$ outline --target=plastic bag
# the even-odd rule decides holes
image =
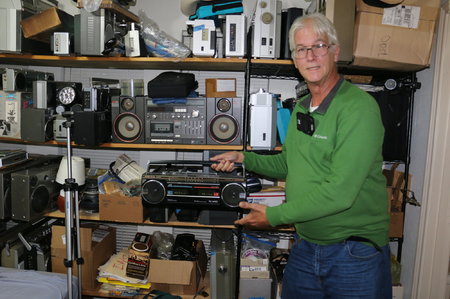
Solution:
[[[139,12],[139,17],[141,21],[140,25],[141,29],[141,35],[144,41],[147,51],[154,56],[161,57],[184,58],[188,57],[192,51],[182,43],[165,33],[164,31],[160,30],[157,24],[146,16],[144,12],[141,9]]]
[[[156,258],[159,259],[164,259],[166,260],[171,259],[171,254],[174,242],[174,238],[172,234],[159,231],[155,231],[152,236],[152,250],[157,253],[156,254]]]
[[[102,0],[82,0],[82,4],[85,10],[91,13],[99,9],[99,8],[101,4]]]
[[[269,259],[270,255],[270,252],[272,248],[276,247],[276,240],[272,237],[264,237],[254,236],[244,233],[243,232],[242,242],[243,242],[241,254],[241,259],[250,259],[254,260],[261,259]]]

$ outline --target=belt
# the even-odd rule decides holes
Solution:
[[[382,250],[376,243],[369,239],[363,237],[355,236],[350,236],[344,241],[352,241],[363,242],[370,243],[377,251],[382,252]]]

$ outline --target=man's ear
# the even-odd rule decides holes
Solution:
[[[334,61],[337,62],[338,62],[340,51],[340,46],[338,45],[334,45]]]

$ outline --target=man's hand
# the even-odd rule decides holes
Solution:
[[[245,202],[240,202],[239,207],[245,209],[250,210],[249,214],[241,219],[234,222],[235,225],[241,225],[253,228],[260,228],[258,229],[270,228],[271,226],[267,219],[266,214],[266,210],[267,206],[264,205]]]
[[[217,163],[213,164],[212,163],[211,168],[217,171],[232,172],[235,168],[235,163],[242,163],[244,158],[243,154],[241,152],[233,151],[229,151],[231,152],[226,152],[215,156],[210,158],[211,161],[219,162]]]

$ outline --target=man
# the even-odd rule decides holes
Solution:
[[[294,63],[307,84],[311,94],[300,99],[293,112],[282,152],[276,155],[261,155],[251,152],[229,152],[210,158],[215,162],[211,167],[218,171],[232,171],[235,162],[244,163],[248,170],[274,178],[286,180],[286,203],[275,207],[270,207],[242,202],[239,207],[250,210],[249,214],[234,223],[254,228],[274,227],[284,224],[294,224],[298,237],[292,249],[284,274],[282,298],[287,299],[310,298],[369,298],[378,299],[391,298],[390,254],[388,241],[389,219],[385,179],[382,174],[382,156],[381,152],[384,132],[378,105],[371,96],[343,79],[338,73],[336,64],[340,50],[335,29],[329,20],[321,14],[313,14],[296,19],[290,30],[290,46]]]

